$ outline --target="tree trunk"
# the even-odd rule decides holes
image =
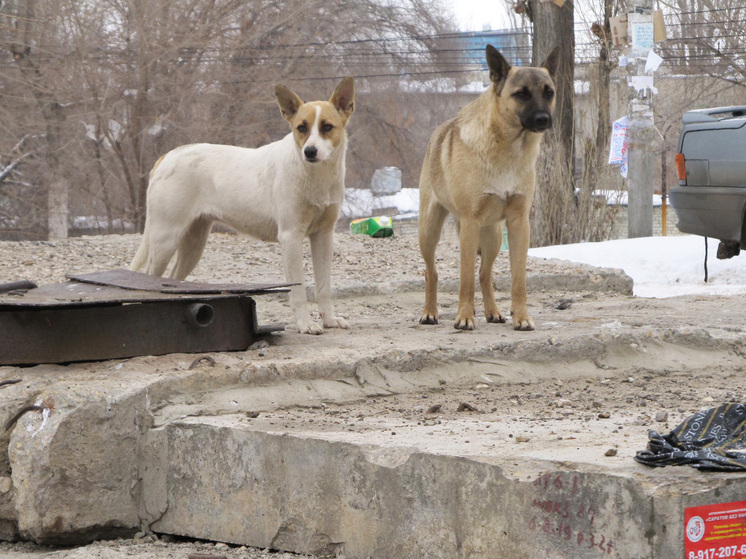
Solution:
[[[569,162],[571,171],[574,167],[574,148],[573,144],[574,134],[574,50],[575,46],[574,35],[574,4],[572,0],[568,0],[560,7],[552,1],[532,0],[533,22],[533,66],[540,66],[555,46],[560,46],[560,63],[555,81],[557,95],[553,127],[550,137],[561,145],[564,153],[563,159]]]
[[[610,113],[610,91],[611,73],[613,66],[609,59],[610,45],[610,20],[613,8],[612,0],[604,0],[604,10],[602,23],[602,33],[600,37],[600,47],[598,67],[597,116],[596,152],[598,157],[599,166],[603,162],[605,154],[609,146],[611,122]]]
[[[35,0],[27,0],[18,4],[17,9],[19,25],[23,42],[19,44],[10,44],[10,51],[24,79],[36,101],[45,122],[46,158],[47,170],[45,179],[47,190],[47,213],[48,235],[50,239],[68,238],[68,191],[69,185],[60,164],[63,149],[62,128],[66,115],[64,108],[55,97],[53,88],[46,82],[37,65],[32,59],[32,27],[41,23],[36,17]]]

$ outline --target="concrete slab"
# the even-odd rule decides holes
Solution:
[[[684,552],[684,509],[691,506],[741,500],[746,482],[742,475],[704,473],[688,468],[651,469],[632,461],[636,451],[646,446],[648,426],[664,431],[687,413],[683,408],[656,425],[645,408],[624,406],[626,396],[648,386],[652,395],[678,385],[681,374],[665,373],[683,362],[702,365],[697,372],[706,384],[742,360],[725,346],[704,351],[655,338],[606,340],[601,355],[564,364],[473,358],[456,365],[401,374],[370,363],[361,366],[363,376],[325,399],[289,409],[284,404],[261,413],[242,413],[208,417],[191,413],[180,419],[160,421],[164,408],[156,416],[158,427],[148,432],[144,441],[149,464],[143,484],[146,517],[156,532],[320,555],[342,554],[346,557],[509,557],[514,558],[681,557]],[[576,393],[600,392],[577,413],[567,411]],[[395,394],[372,399],[355,397],[368,384],[367,390],[396,386]],[[640,378],[626,376],[645,362],[656,364]],[[519,400],[532,397],[545,403],[543,412]],[[266,403],[266,387],[258,399],[244,393],[239,399]],[[569,399],[550,399],[559,386]]]
[[[539,327],[536,332],[514,332],[509,325],[478,324],[476,332],[456,332],[449,325],[457,304],[454,291],[441,294],[442,324],[431,328],[416,325],[423,293],[416,279],[383,282],[372,290],[347,285],[336,306],[354,327],[313,337],[288,332],[268,338],[268,346],[235,353],[164,356],[62,366],[0,367],[0,381],[21,379],[21,383],[0,385],[0,424],[15,420],[0,435],[0,538],[72,544],[149,530],[283,549],[361,557],[675,557],[683,555],[683,508],[740,499],[746,490],[740,475],[706,474],[685,468],[648,469],[631,460],[644,445],[649,427],[665,432],[693,411],[743,397],[746,338],[740,306],[726,299],[692,297],[673,300],[641,300],[628,296],[629,284],[619,272],[565,267],[531,294],[531,311]],[[286,302],[279,296],[260,303],[261,320],[288,314]]]
[[[468,444],[456,444],[450,431],[381,422],[364,433],[277,428],[269,422],[248,422],[237,417],[191,418],[151,432],[146,443],[156,450],[159,465],[144,481],[144,487],[167,488],[153,493],[147,509],[163,512],[151,527],[158,532],[321,555],[342,555],[346,557],[453,558],[590,558],[605,557],[666,558],[683,556],[683,508],[715,501],[741,500],[745,482],[737,476],[705,476],[690,469],[646,470],[629,462],[613,461],[611,466],[584,460],[575,451],[574,444],[548,444],[546,450],[553,459],[543,460],[521,451],[518,444],[506,453],[493,444],[499,433],[471,431]],[[419,444],[395,443],[395,439],[419,438]]]

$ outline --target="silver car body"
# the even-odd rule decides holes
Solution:
[[[746,106],[737,106],[690,111],[683,114],[683,124],[678,149],[679,185],[670,190],[670,199],[678,218],[677,228],[683,232],[714,238],[746,249],[746,232],[744,222],[746,207]],[[681,176],[685,168],[685,178]]]

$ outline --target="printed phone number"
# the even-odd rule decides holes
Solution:
[[[711,559],[734,558],[746,555],[746,544],[738,546],[734,545],[707,549],[706,550],[692,551],[688,553],[687,559]]]

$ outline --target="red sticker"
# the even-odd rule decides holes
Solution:
[[[685,508],[685,531],[684,535],[686,559],[746,559],[746,501],[727,503]]]

